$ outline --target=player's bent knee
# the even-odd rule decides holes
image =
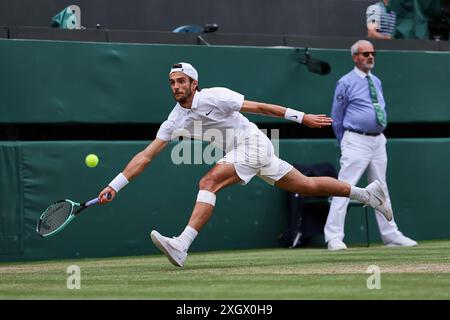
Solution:
[[[216,199],[216,195],[212,192],[205,190],[199,190],[197,198],[197,202],[201,202],[209,204],[213,206],[215,206]]]
[[[213,190],[215,186],[215,181],[212,179],[207,175],[200,180],[199,185],[199,190],[202,190],[213,191]]]

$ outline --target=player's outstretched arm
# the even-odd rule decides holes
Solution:
[[[102,190],[98,196],[100,203],[110,202],[114,199],[117,193],[121,189],[131,180],[143,172],[147,165],[152,161],[154,157],[158,154],[167,146],[168,142],[160,139],[156,137],[145,149],[138,153],[132,158],[123,171],[116,176],[109,184],[107,187]],[[113,196],[109,200],[103,196],[109,193]]]
[[[302,125],[303,124],[311,128],[320,128],[328,126],[332,125],[333,119],[324,114],[314,115],[316,114],[305,114],[303,117]]]
[[[302,112],[288,108],[277,105],[245,100],[241,109],[242,113],[243,112],[266,115],[276,117],[281,117],[293,121],[300,123],[312,128],[320,128],[326,126],[330,126],[332,123],[332,119],[324,114],[315,115],[313,114],[306,114]]]

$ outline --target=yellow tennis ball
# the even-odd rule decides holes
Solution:
[[[88,154],[90,155],[86,156],[85,161],[86,165],[91,168],[96,167],[98,165],[99,159],[97,155],[93,154]]]

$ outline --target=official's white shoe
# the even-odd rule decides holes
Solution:
[[[181,248],[179,244],[176,239],[162,236],[161,234],[154,230],[151,233],[151,239],[155,246],[159,248],[167,257],[172,264],[178,267],[182,267],[187,257],[187,252]]]
[[[328,242],[328,250],[333,251],[343,250],[347,249],[347,247],[345,243],[339,239],[336,238],[329,241]]]
[[[392,241],[389,242],[385,244],[388,247],[408,247],[417,246],[418,244],[417,242],[401,234],[402,235],[400,235]]]
[[[379,181],[375,180],[365,188],[369,195],[369,200],[364,204],[370,206],[383,214],[387,221],[391,221],[393,217],[391,205],[386,201],[387,197],[387,191]]]

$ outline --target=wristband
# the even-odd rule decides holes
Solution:
[[[116,191],[116,193],[118,192],[129,183],[128,179],[121,173],[119,173],[108,185]]]
[[[304,113],[293,109],[287,108],[285,114],[285,119],[286,119],[300,123],[302,123]]]

